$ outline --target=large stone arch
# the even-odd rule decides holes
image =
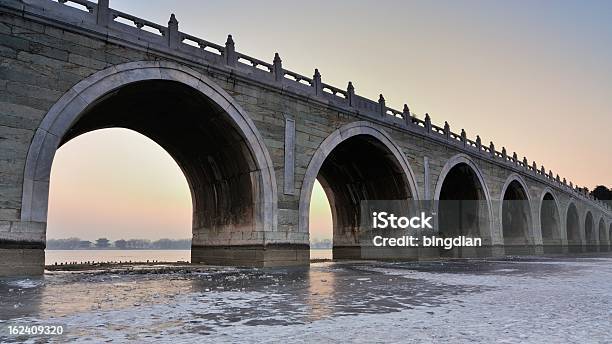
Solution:
[[[505,248],[507,253],[532,253],[530,246],[534,245],[534,233],[533,218],[531,206],[531,197],[529,189],[526,183],[522,177],[516,173],[511,173],[506,179],[501,190],[500,199],[499,211],[501,223],[501,230],[504,241]],[[507,192],[511,191],[513,187],[525,199],[515,198],[506,199]],[[516,215],[525,215],[525,218],[514,222]],[[521,234],[516,227],[524,227]]]
[[[331,133],[320,145],[312,157],[309,163],[305,173],[300,193],[299,206],[299,216],[298,231],[304,233],[309,233],[309,220],[310,202],[313,188],[315,181],[319,176],[320,172],[329,156],[334,152],[336,148],[351,140],[366,138],[379,145],[394,162],[398,167],[401,172],[403,183],[407,189],[407,193],[413,199],[419,199],[418,190],[414,174],[406,158],[401,149],[383,129],[376,125],[365,121],[356,121],[343,126]],[[321,176],[320,181],[328,197],[332,210],[332,214],[334,225],[334,231],[339,220],[337,216],[339,209],[341,206],[335,202],[332,189],[334,182]],[[336,232],[333,237],[336,238]]]
[[[438,228],[440,225],[440,212],[441,194],[443,190],[443,186],[446,179],[450,172],[456,167],[465,165],[477,179],[482,195],[484,199],[480,199],[474,202],[478,208],[478,221],[479,235],[483,240],[483,244],[488,251],[493,244],[493,224],[494,222],[492,205],[489,188],[481,170],[478,166],[468,155],[460,153],[449,158],[441,170],[436,182],[436,186],[434,190],[434,200],[436,204],[438,219]],[[448,255],[463,256],[486,255],[493,253],[484,251],[480,252],[473,252],[466,250],[459,252],[449,252]],[[484,210],[481,203],[485,203],[485,208]]]
[[[254,165],[249,167],[253,196],[253,222],[254,230],[260,232],[275,231],[277,224],[277,186],[272,161],[262,138],[253,122],[245,111],[222,89],[201,73],[173,62],[151,61],[141,61],[117,65],[98,72],[82,80],[65,93],[51,108],[43,119],[34,136],[29,148],[25,165],[21,207],[21,221],[27,223],[46,223],[48,203],[49,179],[52,163],[56,150],[65,138],[69,130],[85,111],[95,105],[100,99],[126,86],[142,82],[173,82],[191,90],[204,97],[218,109],[222,110],[223,114],[243,139]],[[261,236],[260,244],[265,245],[265,236]]]

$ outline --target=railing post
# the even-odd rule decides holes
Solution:
[[[528,169],[528,160],[525,156],[523,159],[523,165],[525,169]]]
[[[317,68],[315,69],[313,77],[313,86],[315,90],[315,94],[317,95],[321,95],[322,93],[322,86],[321,75]]]
[[[482,149],[482,143],[481,139],[479,135],[477,135],[476,138],[476,147],[478,151],[481,151]]]
[[[273,73],[276,81],[281,83],[284,76],[284,72],[282,66],[282,61],[278,53],[275,53],[275,55],[273,61]]]
[[[97,24],[103,26],[108,26],[109,22],[110,13],[109,8],[109,0],[98,0],[97,9]]]
[[[348,105],[350,106],[354,106],[355,104],[355,90],[353,85],[351,81],[348,82],[347,91],[347,95]]]
[[[404,104],[403,111],[403,116],[405,121],[407,125],[411,125],[412,124],[412,120],[409,108],[407,104]]]
[[[461,132],[461,142],[462,142],[465,147],[467,143],[467,135],[464,129],[462,129]]]
[[[226,63],[228,66],[232,66],[232,67],[236,65],[237,60],[235,52],[235,44],[232,36],[230,33],[227,38],[225,45],[225,49],[224,52]]]
[[[179,39],[178,22],[174,14],[171,14],[170,21],[169,19],[168,26],[168,46],[173,49],[175,49],[178,47]]]
[[[425,115],[425,120],[424,118],[425,124],[425,128],[428,133],[430,133],[432,128],[431,125],[431,119],[429,114],[427,112]]]
[[[518,163],[518,156],[516,152],[513,152],[513,161],[515,164]]]
[[[447,121],[445,121],[443,131],[444,131],[444,135],[448,141],[449,138],[450,140],[450,127]]]
[[[491,140],[490,142],[490,147],[489,145],[490,154],[492,158],[495,158],[495,153],[496,153],[494,144]]]
[[[507,152],[505,147],[502,147],[502,159],[505,161],[507,161]]]
[[[380,94],[379,97],[379,106],[380,116],[384,118],[386,113],[386,102],[382,94]]]

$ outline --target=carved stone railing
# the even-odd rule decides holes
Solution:
[[[382,93],[377,101],[356,95],[354,85],[349,81],[346,91],[322,82],[320,73],[316,68],[312,78],[283,69],[281,59],[278,53],[274,56],[273,62],[269,63],[235,51],[235,45],[231,34],[223,46],[178,31],[178,22],[173,13],[166,27],[110,8],[107,0],[99,0],[97,4],[86,0],[0,0],[0,6],[15,10],[19,10],[30,15],[48,20],[82,28],[89,33],[97,33],[107,38],[144,46],[148,49],[171,54],[177,58],[186,59],[199,64],[206,63],[212,69],[225,72],[230,71],[239,77],[255,82],[283,89],[297,96],[305,96],[314,101],[318,101],[332,107],[419,134],[436,141],[456,147],[471,155],[499,164],[540,181],[545,184],[562,190],[578,198],[588,201],[608,214],[612,213],[612,208],[607,204],[594,198],[585,191],[572,183],[553,175],[552,171],[547,172],[543,166],[538,167],[536,162],[529,164],[527,158],[519,159],[515,152],[509,157],[504,147],[501,152],[496,150],[492,141],[489,145],[483,145],[479,136],[474,140],[468,139],[464,129],[458,134],[451,131],[450,126],[446,121],[443,127],[432,124],[429,114],[425,114],[424,119],[418,119],[405,104],[402,111],[388,107]]]

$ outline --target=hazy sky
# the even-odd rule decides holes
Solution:
[[[514,151],[580,185],[612,184],[612,113],[612,1],[239,1],[213,1],[111,0],[111,7],[166,25],[171,12],[176,14],[180,30],[222,45],[228,33],[233,34],[237,51],[271,62],[274,52],[279,52],[285,68],[309,76],[319,67],[324,82],[343,88],[352,80],[358,94],[374,99],[383,92],[389,106],[400,109],[405,101],[417,115],[429,112],[434,122],[440,124],[447,120],[455,132],[464,127],[470,138],[479,133],[485,144],[493,139],[498,149],[505,145],[510,155]],[[80,236],[84,238],[107,237],[190,237],[190,201],[186,182],[170,157],[145,138],[120,133],[126,131],[104,131],[85,135],[59,150],[53,169],[48,237]],[[314,193],[313,221],[320,230],[314,236],[330,235],[329,211],[320,190]],[[137,178],[145,168],[149,172],[145,180]],[[96,199],[95,203],[87,204],[86,199]],[[75,208],[81,215],[73,216]]]

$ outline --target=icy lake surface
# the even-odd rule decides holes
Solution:
[[[49,272],[39,279],[0,279],[0,342],[126,342],[160,342],[183,343],[200,342],[345,343],[349,342],[440,343],[612,343],[612,258],[595,258],[526,258],[511,260],[466,260],[442,262],[398,263],[367,262],[314,264],[308,269],[277,269],[273,270],[201,267],[133,267],[111,270],[71,272]],[[10,325],[60,324],[65,326],[65,334],[54,337],[7,337],[6,327]]]

